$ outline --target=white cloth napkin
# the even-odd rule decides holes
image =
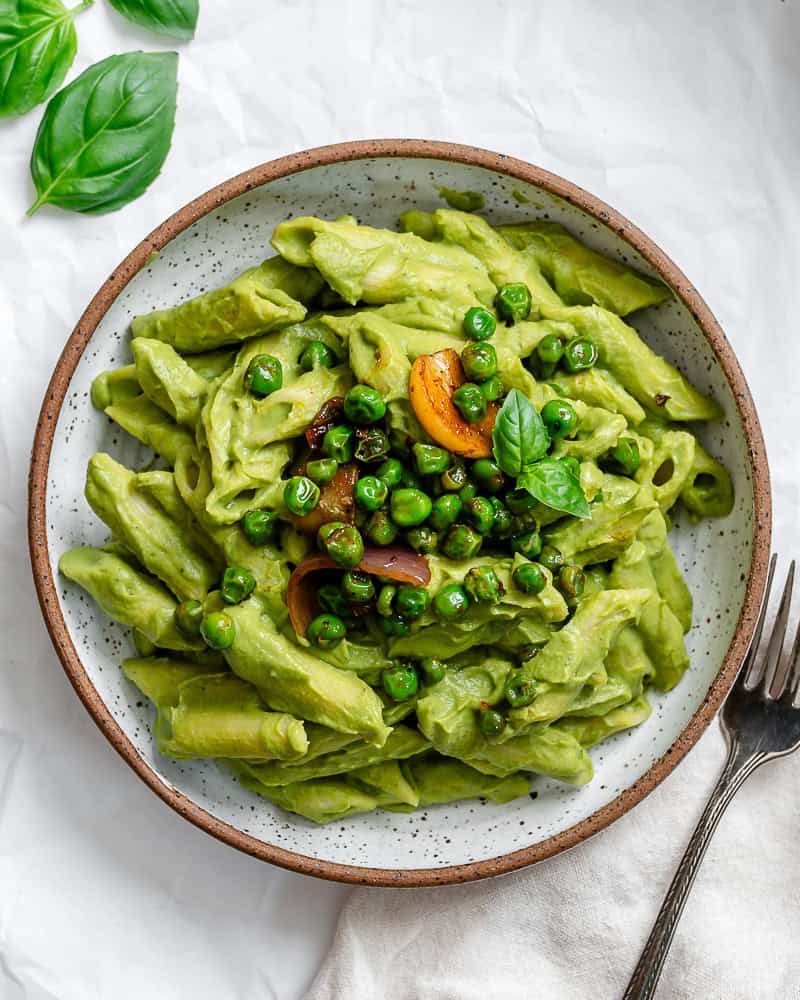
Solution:
[[[616,1000],[624,990],[678,860],[725,756],[722,738],[716,723],[688,758],[644,803],[592,840],[567,853],[522,872],[487,882],[455,887],[416,890],[354,889],[343,909],[333,945],[305,1000],[587,1000]],[[737,794],[712,841],[677,932],[659,987],[658,1000],[796,1000],[800,995],[800,851],[800,756],[763,766]]]

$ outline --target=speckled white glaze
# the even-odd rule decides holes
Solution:
[[[322,861],[387,869],[436,868],[493,858],[541,842],[596,812],[633,784],[671,746],[703,700],[731,641],[744,597],[753,537],[753,501],[745,437],[731,391],[694,318],[679,301],[636,316],[633,323],[652,347],[680,367],[701,390],[714,394],[725,408],[725,420],[700,432],[701,441],[732,471],[737,500],[729,518],[692,525],[682,512],[677,518],[670,538],[695,599],[695,625],[688,638],[693,667],[670,695],[652,694],[653,714],[644,725],[606,741],[592,751],[596,773],[593,783],[579,790],[541,779],[531,781],[531,795],[502,806],[472,801],[402,815],[379,812],[320,827],[287,814],[241,787],[214,762],[174,762],[156,753],[150,733],[152,709],[121,673],[119,661],[133,650],[126,630],[107,620],[79,588],[57,577],[57,559],[71,545],[102,542],[107,534],[82,497],[85,464],[93,452],[104,449],[131,467],[143,464],[151,456],[89,404],[90,381],[101,371],[130,361],[128,322],[133,315],[173,304],[225,282],[272,252],[268,241],[274,225],[287,217],[309,214],[331,217],[347,212],[372,225],[393,227],[400,212],[411,207],[431,209],[441,205],[436,186],[482,191],[486,199],[485,215],[496,224],[538,217],[563,222],[590,245],[646,271],[650,269],[621,237],[577,208],[533,186],[479,166],[441,160],[381,158],[318,166],[271,182],[232,201],[180,234],[130,282],[100,323],[74,373],[55,432],[47,486],[47,539],[61,608],[71,639],[93,684],[123,731],[158,777],[216,817],[262,841]],[[530,204],[519,204],[511,191],[526,195]]]

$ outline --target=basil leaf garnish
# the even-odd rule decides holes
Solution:
[[[516,477],[528,466],[545,454],[550,443],[550,438],[535,407],[521,391],[512,388],[496,418],[493,433],[493,452],[497,463],[508,476]]]
[[[93,0],[87,0],[68,10],[60,0],[6,0],[0,3],[0,117],[24,114],[49,97],[61,84],[76,55],[77,42],[73,19],[76,14],[90,6]]]
[[[119,208],[141,195],[160,172],[171,143],[176,107],[177,77],[177,54],[173,52],[153,53],[133,52],[108,58],[92,66],[50,100],[38,131],[31,160],[31,172],[38,196],[28,215],[47,203],[82,213],[105,213]]]
[[[199,11],[199,0],[110,0],[111,5],[121,14],[129,20],[155,32],[181,40],[189,40],[194,37]]]
[[[590,508],[580,482],[567,463],[557,459],[547,458],[536,462],[525,469],[516,481],[516,488],[526,490],[541,503],[553,509],[581,518],[591,518]]]

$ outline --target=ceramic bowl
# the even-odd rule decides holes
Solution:
[[[389,140],[343,144],[304,152],[259,166],[218,186],[165,221],[120,264],[89,305],[65,347],[47,391],[34,444],[30,483],[30,536],[33,570],[46,624],[69,679],[107,739],[157,795],[187,819],[222,840],[257,857],[306,874],[371,885],[433,885],[466,881],[511,871],[556,854],[598,832],[637,803],[667,775],[699,737],[721,703],[751,638],[764,586],[770,539],[769,475],[761,431],[746,382],[731,348],[705,303],[676,266],[638,229],[596,198],[557,176],[518,160],[466,146],[411,140]],[[94,375],[130,360],[128,324],[132,316],[172,304],[224,283],[271,252],[268,240],[277,222],[293,215],[337,216],[347,212],[372,225],[393,227],[403,209],[440,207],[437,186],[482,192],[489,221],[506,222],[538,217],[562,222],[592,246],[665,281],[675,293],[674,301],[638,315],[633,322],[646,341],[724,405],[725,419],[699,433],[702,441],[731,470],[737,496],[729,518],[693,524],[679,514],[671,541],[695,598],[695,625],[688,638],[693,666],[673,693],[652,695],[654,712],[648,722],[594,748],[595,780],[581,790],[534,778],[530,795],[505,805],[468,801],[409,814],[375,813],[320,827],[290,815],[242,788],[214,762],[177,762],[158,755],[150,735],[151,708],[123,675],[118,664],[132,649],[126,630],[108,621],[84,593],[57,576],[60,553],[74,544],[102,542],[106,533],[82,497],[85,463],[93,452],[105,449],[130,466],[146,460],[143,450],[91,407],[87,394]]]

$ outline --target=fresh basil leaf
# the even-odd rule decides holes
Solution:
[[[91,6],[94,0],[87,0],[68,10],[60,0],[0,0],[0,117],[24,114],[46,99],[60,86],[76,55],[77,40],[73,19],[77,13]]]
[[[194,37],[199,11],[199,0],[109,0],[112,6],[128,20],[160,34],[183,40],[189,40]]]
[[[581,518],[591,518],[590,509],[579,480],[573,473],[568,464],[557,459],[545,458],[527,467],[516,481],[516,487],[527,491],[541,503],[553,509]]]
[[[108,58],[92,66],[50,100],[38,131],[31,160],[31,171],[38,198],[27,214],[32,215],[40,206],[47,203],[78,212],[97,214],[116,210],[141,195],[160,172],[170,146],[175,117],[177,82],[177,54],[133,52]]]
[[[550,443],[550,438],[534,405],[518,389],[511,389],[496,418],[493,433],[493,452],[497,463],[506,474],[513,477],[519,476],[522,470],[545,454]]]

